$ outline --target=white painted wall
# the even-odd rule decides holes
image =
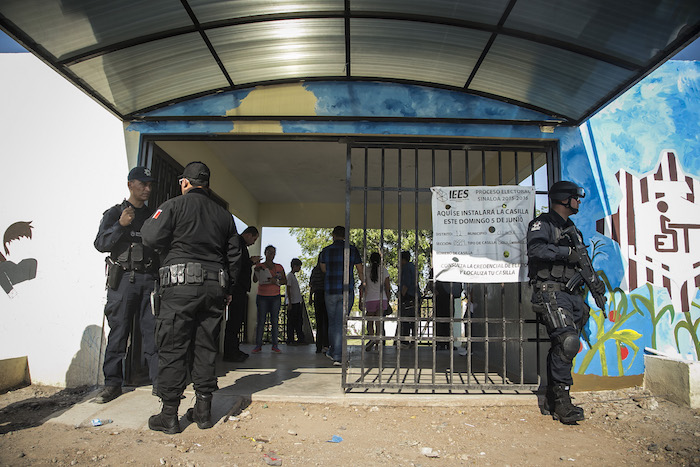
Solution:
[[[95,384],[102,375],[99,357],[104,297],[104,255],[94,250],[93,243],[102,214],[108,207],[119,202],[127,195],[126,180],[128,168],[122,122],[31,54],[0,54],[0,221],[0,235],[16,221],[33,221],[33,237],[10,242],[8,259],[17,263],[26,257],[38,260],[37,278],[16,285],[13,299],[0,288],[0,359],[27,356],[32,382],[62,386],[66,385]]]

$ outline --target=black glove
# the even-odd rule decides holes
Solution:
[[[604,294],[606,290],[605,284],[600,280],[594,281],[593,292],[599,295],[604,295]]]
[[[580,259],[580,255],[575,249],[571,248],[569,249],[568,262],[570,263],[574,263],[574,264],[578,263]]]

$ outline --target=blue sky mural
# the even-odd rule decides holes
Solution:
[[[575,166],[565,171],[572,177],[583,173],[583,183],[587,190],[603,194],[601,208],[589,206],[577,219],[598,254],[595,264],[604,271],[608,280],[608,320],[596,315],[589,323],[588,331],[592,338],[592,348],[585,343],[577,358],[575,370],[580,373],[613,376],[643,373],[643,350],[647,346],[664,353],[697,360],[699,352],[700,297],[697,286],[700,281],[700,268],[696,260],[700,255],[700,210],[696,199],[700,193],[700,61],[671,61],[666,63],[592,118],[582,130],[591,166],[601,168],[594,173],[585,173],[580,153],[561,150],[567,160],[562,166]]]

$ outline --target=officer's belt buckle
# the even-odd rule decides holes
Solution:
[[[554,282],[545,282],[540,285],[539,288],[541,292],[551,292],[562,291],[562,284],[561,284]]]

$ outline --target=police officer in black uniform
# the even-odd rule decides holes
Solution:
[[[224,340],[224,349],[223,360],[227,362],[243,362],[250,355],[240,350],[240,344],[238,335],[245,315],[247,311],[248,299],[248,294],[251,288],[251,278],[253,265],[259,263],[261,256],[256,256],[250,257],[248,247],[254,244],[259,237],[259,230],[254,226],[248,226],[239,236],[239,241],[241,245],[242,256],[238,279],[232,287],[231,294],[232,298],[228,310],[228,316],[226,324]]]
[[[159,355],[158,392],[163,404],[162,411],[149,419],[149,428],[171,434],[181,432],[178,417],[178,406],[187,382],[187,372],[190,371],[196,395],[195,407],[187,411],[187,419],[197,422],[199,428],[210,428],[212,392],[218,389],[215,371],[215,360],[224,308],[230,300],[231,278],[238,278],[242,248],[232,215],[209,197],[210,168],[200,162],[193,162],[187,165],[179,181],[182,195],[164,202],[145,223],[142,230],[144,244],[154,249],[161,255],[160,282],[160,304],[156,317],[156,337]]]
[[[562,233],[568,228],[575,229],[575,234],[581,238],[581,234],[569,217],[579,211],[581,199],[585,196],[584,189],[569,181],[561,181],[552,185],[549,192],[551,210],[537,217],[528,225],[527,248],[530,283],[533,287],[533,308],[547,328],[551,343],[547,361],[548,383],[543,412],[568,425],[585,419],[583,409],[572,404],[568,388],[574,383],[571,374],[573,360],[580,348],[579,335],[589,316],[589,309],[583,298],[582,286],[570,290],[565,286],[576,273],[575,266],[580,258],[568,236]]]
[[[107,302],[104,310],[110,328],[103,366],[105,381],[105,387],[94,400],[98,403],[107,403],[122,394],[123,372],[123,363],[134,314],[138,315],[142,339],[142,348],[151,381],[156,382],[158,359],[154,337],[155,321],[151,310],[150,295],[153,289],[158,267],[157,258],[153,250],[143,245],[140,232],[144,222],[154,213],[145,203],[149,198],[154,180],[149,169],[142,167],[135,167],[129,172],[128,179],[129,198],[107,210],[103,215],[94,245],[99,252],[110,252],[107,261],[108,281]]]

